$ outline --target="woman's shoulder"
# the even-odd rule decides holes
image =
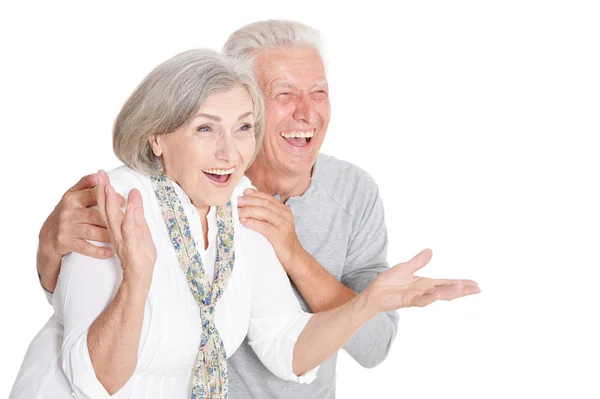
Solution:
[[[248,177],[245,175],[243,175],[240,180],[235,187],[233,191],[232,197],[235,201],[237,204],[237,198],[238,196],[242,196],[245,189],[250,188],[255,188],[252,184]]]
[[[144,197],[150,189],[150,180],[148,176],[125,165],[107,171],[111,184],[117,192],[126,198],[130,191],[135,188],[139,190]]]
[[[236,237],[240,237],[245,243],[249,243],[263,245],[266,240],[262,235],[244,226],[240,223],[237,223],[237,228],[239,229],[236,233]],[[255,188],[252,184],[248,177],[244,175],[236,185],[232,193],[231,202],[233,209],[234,218],[239,218],[237,211],[238,196],[243,196],[244,190],[250,188]]]

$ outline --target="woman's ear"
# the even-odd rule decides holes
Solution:
[[[149,141],[150,145],[155,156],[159,157],[161,156],[163,151],[161,146],[160,143],[160,135],[156,134],[154,134],[150,136]]]

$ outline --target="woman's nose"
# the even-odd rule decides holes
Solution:
[[[236,142],[234,138],[229,134],[223,134],[219,140],[216,154],[217,158],[228,162],[234,164],[237,162],[239,154],[237,148]]]

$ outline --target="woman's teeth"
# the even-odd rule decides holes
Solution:
[[[234,168],[233,168],[225,170],[226,169],[207,169],[202,171],[205,173],[216,175],[228,175],[232,173],[236,169]]]
[[[203,170],[203,171],[210,180],[221,183],[226,183],[235,169],[235,166],[234,168],[228,169],[207,169]]]

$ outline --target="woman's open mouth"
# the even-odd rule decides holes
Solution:
[[[204,174],[212,181],[218,184],[227,184],[236,167],[228,169],[207,169],[203,170]]]
[[[302,147],[307,145],[311,140],[314,134],[314,129],[309,131],[291,131],[281,132],[280,135],[284,138],[286,142],[295,147]]]

